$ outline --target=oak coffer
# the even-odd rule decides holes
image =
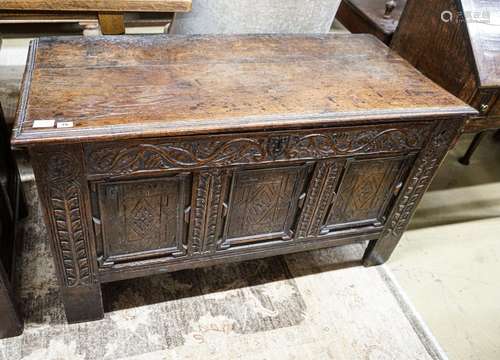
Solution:
[[[81,38],[72,37],[39,39],[31,44],[12,144],[29,147],[69,322],[102,318],[103,314],[100,283],[223,262],[256,258],[369,240],[364,260],[367,265],[382,263],[389,257],[438,167],[459,134],[466,118],[476,111],[432,83],[374,37],[366,35],[250,35],[244,36],[136,36]]]

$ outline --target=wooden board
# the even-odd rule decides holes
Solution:
[[[0,9],[5,10],[32,10],[55,11],[105,11],[128,12],[182,12],[191,10],[191,0],[71,0],[67,1],[61,0],[3,0],[0,5]]]
[[[467,25],[470,40],[475,59],[481,87],[500,87],[500,18],[498,17],[500,13],[500,3],[496,0],[460,0],[464,13],[468,14]],[[473,20],[472,16],[476,17]]]
[[[82,141],[216,132],[296,126],[330,125],[381,119],[412,119],[417,114],[429,117],[474,113],[472,109],[427,79],[374,37],[366,35],[318,35],[310,36],[263,35],[259,36],[172,36],[147,36],[43,38],[33,43],[25,76],[13,142],[16,146],[30,143]],[[34,128],[42,120],[54,120],[54,126],[47,128]]]

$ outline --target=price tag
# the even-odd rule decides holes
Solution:
[[[73,121],[70,121],[66,122],[58,122],[56,126],[58,127],[56,128],[69,128],[73,127]]]

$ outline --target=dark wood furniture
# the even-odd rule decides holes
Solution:
[[[80,0],[1,0],[0,5],[0,23],[14,22],[19,23],[32,23],[38,21],[46,23],[79,22],[84,28],[93,28],[98,23],[102,34],[123,34],[125,31],[124,14],[150,12],[160,13],[173,12],[186,12],[191,10],[191,0]]]
[[[23,324],[17,308],[15,297],[13,292],[15,281],[15,265],[16,251],[19,247],[16,225],[20,217],[25,215],[26,209],[24,205],[23,197],[19,175],[13,158],[10,149],[9,133],[3,117],[3,113],[0,104],[0,338],[15,336],[20,334],[23,329]]]
[[[342,0],[337,13],[336,17],[351,33],[366,33],[373,34],[386,44],[389,45],[396,29],[403,10],[406,4],[406,0]]]
[[[145,275],[370,240],[364,261],[366,265],[381,264],[390,256],[441,161],[457,137],[466,117],[477,112],[431,82],[371,35],[261,36],[184,36],[47,38],[32,42],[13,139],[14,145],[29,147],[58,270],[68,321],[96,320],[103,316],[100,283]]]
[[[500,2],[493,0],[429,0],[424,7],[418,0],[408,0],[397,31],[394,36],[391,47],[428,77],[478,110],[480,115],[469,120],[465,127],[465,132],[479,132],[500,127],[500,101],[498,101],[500,93],[500,29],[493,15],[500,13]],[[460,160],[467,165],[473,151],[484,134],[479,133],[476,137],[465,157]]]

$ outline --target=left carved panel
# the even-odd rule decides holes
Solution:
[[[67,146],[69,147],[46,148],[36,151],[32,151],[33,164],[38,186],[52,238],[52,247],[61,280],[65,286],[69,288],[84,285],[89,285],[96,282],[94,261],[93,254],[94,250],[91,244],[86,214],[88,198],[82,165],[80,146]]]
[[[113,265],[114,263],[134,261],[147,258],[166,256],[181,256],[186,254],[186,231],[189,207],[187,208],[191,178],[190,174],[178,174],[173,176],[151,179],[116,181],[105,181],[92,184],[93,212],[93,218],[98,246],[99,266]]]

